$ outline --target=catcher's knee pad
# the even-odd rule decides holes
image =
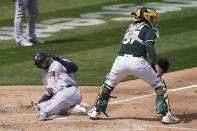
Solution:
[[[156,110],[157,114],[161,114],[165,115],[169,110],[170,112],[170,107],[169,102],[168,95],[166,91],[167,91],[166,85],[164,81],[165,80],[161,80],[161,81],[163,84],[162,86],[158,87],[155,89],[157,98],[156,99]]]
[[[109,99],[114,97],[110,96],[111,91],[115,88],[113,87],[112,87],[104,82],[101,88],[100,89],[99,93],[98,94],[95,106],[97,111],[99,111],[97,112],[101,111],[107,116],[109,116],[105,113],[108,103]]]

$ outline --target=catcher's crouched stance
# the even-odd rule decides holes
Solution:
[[[45,90],[44,96],[37,102],[38,101],[32,101],[33,109],[37,112],[39,121],[40,120],[45,120],[51,116],[54,115],[65,113],[86,113],[86,111],[85,107],[79,105],[82,99],[82,95],[78,89],[78,87],[77,83],[70,73],[72,73],[76,72],[78,68],[75,64],[69,61],[64,59],[60,59],[56,54],[54,54],[50,56],[46,53],[42,51],[38,51],[33,57],[36,66],[44,70],[43,75],[43,79]],[[50,60],[51,56],[54,60],[55,61]]]
[[[165,123],[177,123],[181,120],[171,114],[169,103],[168,96],[166,92],[167,88],[165,83],[163,79],[161,79],[162,73],[166,72],[168,68],[169,63],[164,59],[159,60],[159,63],[157,60],[154,44],[156,43],[153,41],[159,37],[159,32],[156,28],[155,21],[158,16],[157,12],[150,8],[144,7],[136,10],[138,11],[131,14],[135,16],[134,24],[131,24],[127,30],[123,38],[121,48],[109,74],[107,75],[98,95],[95,106],[87,113],[91,119],[96,119],[101,112],[108,116],[105,112],[108,104],[109,99],[111,98],[110,94],[118,83],[124,78],[129,75],[134,75],[142,79],[150,85],[155,91],[157,96],[156,101],[156,112],[163,115],[162,122]],[[151,66],[146,60],[146,53],[147,51],[152,61],[153,69]],[[160,66],[164,67],[163,70]]]

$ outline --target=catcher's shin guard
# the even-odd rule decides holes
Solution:
[[[161,79],[161,80],[163,84],[162,86],[158,87],[155,89],[157,98],[156,99],[156,110],[157,114],[162,114],[164,115],[168,112],[171,114],[169,101],[167,91],[166,93],[167,89],[166,86],[165,81]]]
[[[115,98],[117,97],[110,96],[111,91],[115,88],[108,85],[109,84],[104,83],[100,89],[99,93],[97,97],[96,104],[95,103],[96,111],[99,112],[103,112],[108,118],[108,114],[107,116],[106,111],[109,99],[111,98]]]

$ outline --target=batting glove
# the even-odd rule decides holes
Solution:
[[[50,55],[53,59],[57,61],[61,60],[57,54],[54,54]]]

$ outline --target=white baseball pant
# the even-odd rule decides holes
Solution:
[[[15,5],[15,14],[14,27],[15,39],[17,43],[23,40],[24,40],[23,29],[23,22],[26,12],[27,9],[28,11],[28,15],[27,30],[26,32],[28,40],[29,39],[35,39],[36,35],[35,34],[35,30],[36,20],[38,13],[38,0],[16,0]]]
[[[107,84],[113,87],[117,84],[123,79],[127,76],[129,75],[133,75],[143,80],[149,84],[149,85],[155,89],[156,88],[163,85],[162,84],[160,78],[158,78],[156,73],[147,61],[142,57],[133,57],[133,55],[129,55],[125,54],[124,56],[118,56],[115,61],[110,72],[106,77],[106,84]]]

